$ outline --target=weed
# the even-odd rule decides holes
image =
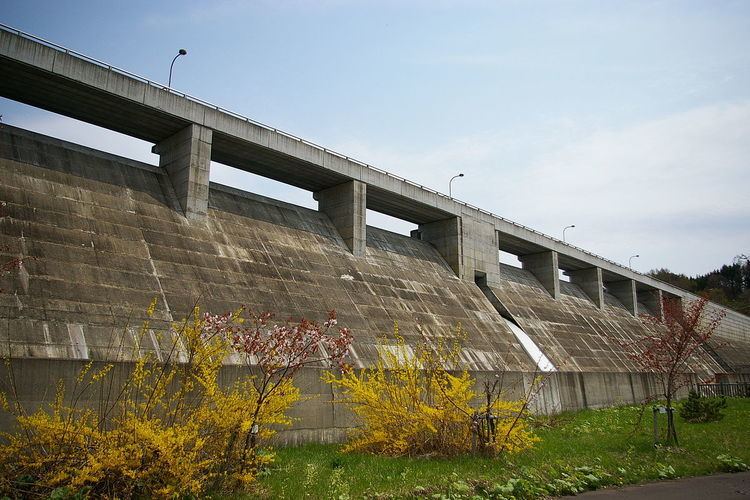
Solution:
[[[748,465],[739,458],[726,454],[722,454],[715,457],[720,461],[722,470],[726,472],[737,472],[746,471],[750,469]]]

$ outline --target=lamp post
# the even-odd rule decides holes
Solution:
[[[629,258],[629,267],[632,271],[632,259],[641,257],[637,254],[632,256]]]
[[[452,183],[454,179],[461,177],[465,176],[464,175],[463,173],[459,173],[451,178],[449,182],[449,197],[452,198]]]
[[[168,87],[171,88],[172,71],[173,69],[174,64],[178,57],[182,56],[187,55],[187,50],[182,48],[178,50],[178,54],[174,57],[170,66],[169,76],[168,83]]]
[[[566,226],[563,230],[563,242],[566,242],[566,238],[565,233],[567,229],[574,228],[577,226],[573,225],[568,225],[570,226]]]

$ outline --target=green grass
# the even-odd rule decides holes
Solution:
[[[534,423],[537,435],[542,439],[534,448],[515,455],[492,459],[478,456],[465,456],[447,459],[433,458],[394,458],[341,452],[337,445],[312,445],[277,450],[277,459],[272,469],[265,471],[252,498],[382,498],[399,497],[466,498],[534,498],[552,494],[565,494],[612,485],[630,484],[666,478],[709,474],[728,470],[731,466],[716,458],[720,455],[728,455],[750,464],[750,399],[732,399],[724,412],[725,418],[719,422],[689,424],[676,417],[680,448],[653,447],[651,409],[647,409],[640,427],[634,426],[641,408],[632,406],[564,413],[553,417],[537,418]]]

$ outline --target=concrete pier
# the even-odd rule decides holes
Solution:
[[[165,169],[169,177],[185,216],[189,219],[200,219],[206,216],[208,207],[209,177],[212,137],[212,130],[195,124],[191,124],[173,135],[159,142],[152,148],[152,152],[160,155],[160,167]]]
[[[599,309],[602,309],[604,305],[604,292],[603,287],[602,272],[599,267],[590,268],[566,272],[570,277],[571,283],[578,285]]]
[[[461,218],[462,222],[462,230],[460,243],[463,247],[463,271],[459,275],[462,279],[473,281],[477,273],[485,275],[487,284],[497,283],[499,279],[499,256],[498,235],[494,225],[488,222],[480,220],[465,213]]]
[[[658,318],[663,318],[663,307],[662,298],[663,296],[661,290],[655,289],[648,290],[639,290],[637,293],[638,297],[638,301],[645,305],[648,309],[648,311],[644,311]]]
[[[457,276],[462,276],[464,273],[463,258],[463,247],[461,243],[462,225],[462,220],[458,217],[451,217],[446,219],[424,224],[420,224],[418,232],[421,240],[426,241],[433,245]]]
[[[634,280],[627,279],[629,280],[613,281],[607,282],[606,285],[607,291],[618,299],[633,316],[638,316],[637,302],[636,283]]]
[[[356,256],[364,256],[366,247],[366,184],[359,181],[350,181],[315,193],[314,197],[318,202],[320,211],[328,215],[352,254]]]
[[[550,294],[552,298],[556,299],[560,298],[559,270],[558,263],[558,256],[557,252],[552,251],[548,252],[544,252],[528,255],[523,255],[519,257],[522,264],[522,268],[532,273]]]

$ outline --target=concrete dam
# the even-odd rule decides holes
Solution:
[[[541,357],[555,369],[537,405],[540,412],[638,401],[657,392],[653,375],[640,373],[618,342],[642,336],[646,329],[638,313],[660,314],[661,297],[695,300],[690,293],[513,222],[286,133],[8,27],[0,27],[0,96],[150,141],[160,158],[159,167],[138,162],[0,123],[0,260],[23,259],[25,265],[0,280],[0,354],[11,357],[22,400],[31,407],[53,399],[57,379],[71,379],[88,360],[126,362],[121,345],[134,347],[136,332],[153,297],[159,300],[152,324],[158,329],[187,315],[198,299],[203,309],[219,313],[244,305],[284,317],[320,319],[331,308],[356,336],[349,359],[358,368],[371,365],[383,348],[382,335],[392,332],[396,320],[408,344],[446,335],[460,323],[467,334],[460,361],[480,379],[502,372],[521,389],[530,383]],[[340,440],[352,422],[316,369],[305,369],[299,381],[304,393],[316,396],[295,408],[299,423],[283,435],[287,442]],[[693,364],[696,380],[714,375],[729,381],[750,380],[750,317],[728,310],[714,341]],[[209,182],[211,160],[309,190],[318,202],[317,211]],[[408,220],[419,227],[409,237],[366,225],[366,209]],[[164,348],[154,336],[139,348],[160,357]],[[521,268],[499,263],[499,250],[517,255]],[[241,367],[228,362],[225,370],[228,381]],[[559,279],[561,269],[571,281]]]

